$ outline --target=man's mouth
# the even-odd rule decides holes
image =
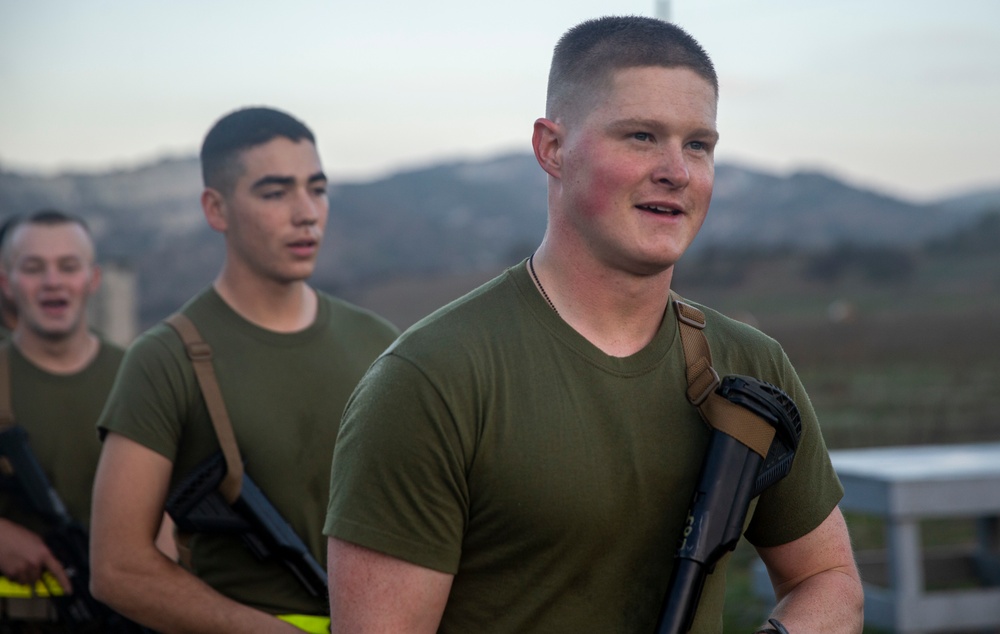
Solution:
[[[42,309],[47,312],[54,312],[64,310],[69,304],[68,300],[64,299],[45,299],[40,302]]]
[[[289,248],[294,252],[301,255],[308,255],[315,251],[318,245],[318,241],[311,239],[303,239],[288,243]]]
[[[684,212],[676,208],[654,205],[647,205],[641,204],[635,206],[642,210],[661,215],[666,215],[675,216],[680,215]]]

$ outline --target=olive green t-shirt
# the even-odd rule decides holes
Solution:
[[[415,325],[372,366],[348,403],[333,461],[326,534],[429,568],[455,575],[440,632],[556,633],[603,632],[648,634],[653,631],[670,576],[672,563],[710,432],[686,397],[685,365],[672,303],[656,336],[643,350],[622,359],[606,355],[562,321],[538,294],[522,264]],[[791,474],[760,497],[745,535],[757,545],[779,545],[808,533],[826,518],[842,495],[810,402],[779,344],[754,329],[705,308],[714,366],[720,375],[746,374],[781,386],[800,407],[804,431]],[[692,632],[721,632],[727,555],[709,578]]]
[[[22,355],[17,347],[5,342],[8,352],[11,386],[11,408],[16,422],[27,431],[29,445],[51,484],[65,504],[70,515],[85,526],[89,526],[92,487],[100,450],[100,443],[94,428],[112,385],[123,354],[122,349],[109,343],[102,341],[96,357],[84,370],[71,374],[53,374],[36,366]],[[48,528],[44,520],[26,507],[24,502],[10,492],[0,490],[0,515],[41,534]]]
[[[372,361],[391,343],[397,333],[389,323],[368,312],[319,292],[317,319],[301,332],[286,334],[264,330],[236,314],[211,287],[182,308],[212,348],[214,367],[248,474],[305,543],[321,566],[325,566],[325,540],[321,531],[329,487],[329,465],[341,415],[349,394]],[[119,433],[165,456],[174,463],[171,488],[220,448],[191,365],[178,334],[162,323],[138,338],[130,348],[99,425],[103,431]],[[286,567],[275,561],[259,562],[238,537],[201,534],[191,540],[193,572],[218,591],[235,600],[272,613],[322,614],[328,611],[327,597],[311,597]]]

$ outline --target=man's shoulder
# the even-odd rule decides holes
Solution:
[[[99,367],[116,369],[120,365],[125,354],[125,348],[104,338],[103,336],[99,336],[99,341],[100,347],[94,365]]]
[[[509,269],[498,276],[434,311],[406,330],[395,343],[391,350],[427,349],[431,350],[438,349],[444,344],[452,343],[444,347],[454,349],[459,341],[470,343],[498,334],[505,323],[509,325],[513,320],[518,307]]]
[[[367,329],[374,333],[386,335],[394,339],[398,334],[398,329],[390,322],[373,311],[356,305],[317,289],[316,293],[321,303],[326,308],[322,312],[326,315],[331,325],[335,326],[342,324],[350,327]]]
[[[704,313],[706,321],[705,333],[710,340],[719,339],[735,343],[745,343],[751,345],[766,347],[778,346],[778,342],[749,322],[751,318],[739,319],[727,315],[706,305],[693,301],[682,299],[686,303],[690,304]]]
[[[177,333],[163,321],[155,324],[141,334],[128,346],[120,360],[120,364],[124,367],[134,367],[137,363],[146,366],[159,365],[171,359],[180,360],[186,357],[183,343]]]
[[[745,321],[728,316],[718,311],[695,302],[687,302],[704,312],[706,318],[705,335],[709,343],[712,354],[713,365],[720,374],[744,374],[753,376],[780,386],[787,390],[792,388],[794,377],[794,371],[782,347],[779,342],[753,325]]]

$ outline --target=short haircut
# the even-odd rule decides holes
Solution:
[[[19,214],[13,214],[4,220],[0,226],[0,253],[2,251],[6,237],[10,232],[11,229],[22,221],[22,216]]]
[[[75,214],[64,212],[54,209],[41,209],[25,216],[16,215],[5,221],[0,229],[0,252],[4,266],[9,265],[8,245],[18,228],[25,225],[55,226],[65,224],[75,224],[81,227],[92,242],[93,236],[90,227],[83,217]]]
[[[305,139],[315,144],[314,134],[305,124],[285,112],[265,107],[252,107],[238,110],[226,115],[216,122],[206,135],[201,149],[200,156],[204,186],[229,194],[243,170],[239,155],[246,150],[266,143],[277,137],[283,137],[295,142]]]
[[[684,30],[674,24],[653,18],[638,16],[609,16],[585,21],[572,28],[561,37],[554,50],[548,82],[546,106],[546,117],[553,119],[564,115],[576,105],[587,101],[590,95],[609,86],[614,72],[626,68],[656,66],[670,68],[688,68],[707,81],[718,96],[718,79],[713,65],[708,55],[698,42]]]

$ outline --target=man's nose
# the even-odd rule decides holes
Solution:
[[[653,173],[653,179],[657,182],[675,188],[680,188],[686,186],[690,179],[689,169],[684,155],[683,148],[673,144],[663,146]]]
[[[43,285],[48,286],[57,286],[62,282],[63,274],[55,267],[48,267],[43,271],[42,280]]]
[[[317,197],[308,190],[302,190],[296,197],[293,209],[293,221],[297,224],[315,224],[321,218],[325,204],[325,197]]]

